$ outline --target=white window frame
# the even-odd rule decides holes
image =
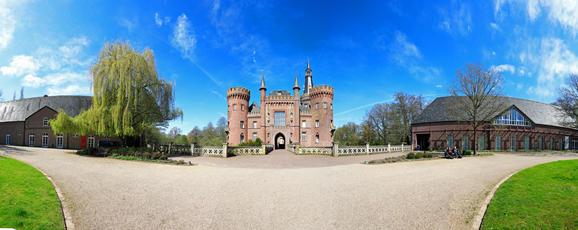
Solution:
[[[254,142],[257,138],[257,133],[255,132],[253,132],[253,140]]]
[[[510,151],[516,151],[516,136],[511,136],[510,139]]]
[[[56,140],[56,148],[63,148],[63,139],[64,139],[62,134],[58,134]]]
[[[326,103],[324,101],[323,106],[323,108],[326,109],[327,107]]]
[[[316,103],[316,109],[319,109],[319,103]]]
[[[233,111],[236,111],[236,104],[233,104]]]
[[[87,140],[87,147],[90,148],[94,148],[95,146],[95,137],[88,137]]]
[[[240,134],[240,143],[243,143],[244,141],[244,134]]]
[[[495,140],[496,138],[495,143],[496,141],[495,146],[495,150],[502,150],[502,140],[501,136],[497,136],[496,135]]]
[[[306,128],[306,120],[302,120],[302,128]]]
[[[254,121],[253,124],[253,128],[257,128],[257,121]]]
[[[48,126],[48,119],[49,118],[45,117],[43,119],[43,126]]]
[[[302,141],[306,141],[306,132],[302,132]]]
[[[319,120],[316,120],[316,126],[318,129],[319,125]]]
[[[529,136],[525,136],[524,139],[524,150],[529,150],[530,148],[530,140]]]
[[[242,104],[240,105],[241,111],[244,111],[244,105]]]
[[[482,136],[478,136],[478,150],[481,151],[485,150],[485,136],[481,135]]]
[[[319,135],[320,134],[316,133],[316,143],[319,143]]]
[[[5,144],[8,145],[10,145],[10,139],[11,135],[9,134],[10,133],[6,134],[6,140]]]
[[[243,129],[244,129],[244,121],[240,121],[240,128]]]
[[[43,148],[47,148],[48,146],[49,139],[48,134],[43,134],[42,137],[42,146]]]
[[[30,134],[29,135],[29,147],[34,147],[34,145],[35,137],[33,133],[32,133]]]

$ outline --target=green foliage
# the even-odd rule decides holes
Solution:
[[[13,159],[0,156],[0,227],[6,228],[23,229],[64,229],[64,223],[62,217],[62,212],[59,199],[50,181],[40,172],[31,166]]]
[[[363,144],[363,139],[362,141],[360,137],[361,133],[361,127],[353,122],[349,122],[336,130],[334,136],[334,140],[340,144],[338,145],[345,146],[352,146],[359,145]]]
[[[424,156],[422,152],[417,152],[419,153],[415,154],[415,159],[419,159],[424,157]]]
[[[200,146],[222,146],[223,143],[226,142],[226,135],[225,130],[227,123],[226,118],[222,117],[218,120],[216,128],[211,121],[202,130],[196,126],[190,131],[186,137],[189,144],[194,143]]]
[[[128,136],[140,136],[150,125],[163,123],[183,116],[182,109],[175,107],[173,83],[159,77],[157,70],[153,51],[146,47],[142,52],[137,48],[132,48],[128,42],[119,41],[113,44],[107,42],[99,52],[98,61],[90,66],[88,71],[93,95],[92,106],[86,111],[81,111],[79,115],[73,118],[68,117],[61,109],[58,116],[50,122],[52,130],[56,133],[96,134],[102,136],[111,136],[120,137],[123,141]]]
[[[408,153],[407,158],[408,159],[415,159],[415,154],[413,152],[409,152],[411,153]]]
[[[261,146],[262,144],[262,140],[259,138],[258,137],[255,141],[251,140],[238,144],[237,146]]]
[[[465,155],[472,155],[473,154],[473,150],[466,150]]]
[[[164,145],[168,145],[169,141],[166,135],[162,132],[160,128],[150,125],[145,129],[145,140],[146,144],[155,145],[155,146]]]
[[[427,155],[427,158],[433,158],[433,154],[429,153],[425,155]]]
[[[578,160],[567,160],[548,163],[539,165],[520,171],[507,180],[500,186],[488,208],[482,229],[578,229],[578,196]]]

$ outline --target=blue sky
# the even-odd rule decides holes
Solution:
[[[185,134],[195,126],[204,127],[209,121],[216,122],[220,116],[226,116],[226,89],[239,86],[251,89],[251,102],[259,99],[260,73],[264,72],[268,92],[279,89],[291,91],[296,71],[303,86],[307,58],[310,58],[314,85],[325,84],[335,87],[334,118],[337,127],[351,121],[359,123],[367,110],[375,103],[389,102],[396,91],[423,95],[430,100],[447,95],[446,89],[455,76],[455,70],[470,62],[481,62],[485,67],[502,69],[506,82],[505,89],[506,95],[549,103],[556,99],[556,89],[571,72],[578,72],[578,39],[578,2],[574,0],[529,1],[507,0],[485,1],[274,1],[224,1],[219,0],[179,1],[48,1],[2,0],[0,4],[0,88],[4,93],[3,100],[12,100],[15,91],[18,97],[22,86],[26,98],[47,95],[90,95],[90,83],[87,78],[87,70],[105,41],[126,40],[141,48],[148,47],[155,52],[159,74],[176,83],[176,104],[184,110],[184,121],[171,122],[171,126],[179,126]]]

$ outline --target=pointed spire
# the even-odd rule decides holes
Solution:
[[[307,69],[310,69],[310,66],[309,59],[308,57],[307,65]]]
[[[298,81],[297,69],[296,71],[295,81],[293,89],[300,89]]]
[[[266,89],[264,78],[264,72],[262,69],[262,80],[260,90],[263,89],[267,90]]]

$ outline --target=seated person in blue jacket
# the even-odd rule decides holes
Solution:
[[[455,146],[454,146],[452,150],[452,154],[453,153],[455,157],[461,158],[461,157],[458,150],[457,150]]]
[[[444,157],[447,158],[448,158],[448,154],[451,158],[452,155],[450,147],[447,147],[444,153]]]

